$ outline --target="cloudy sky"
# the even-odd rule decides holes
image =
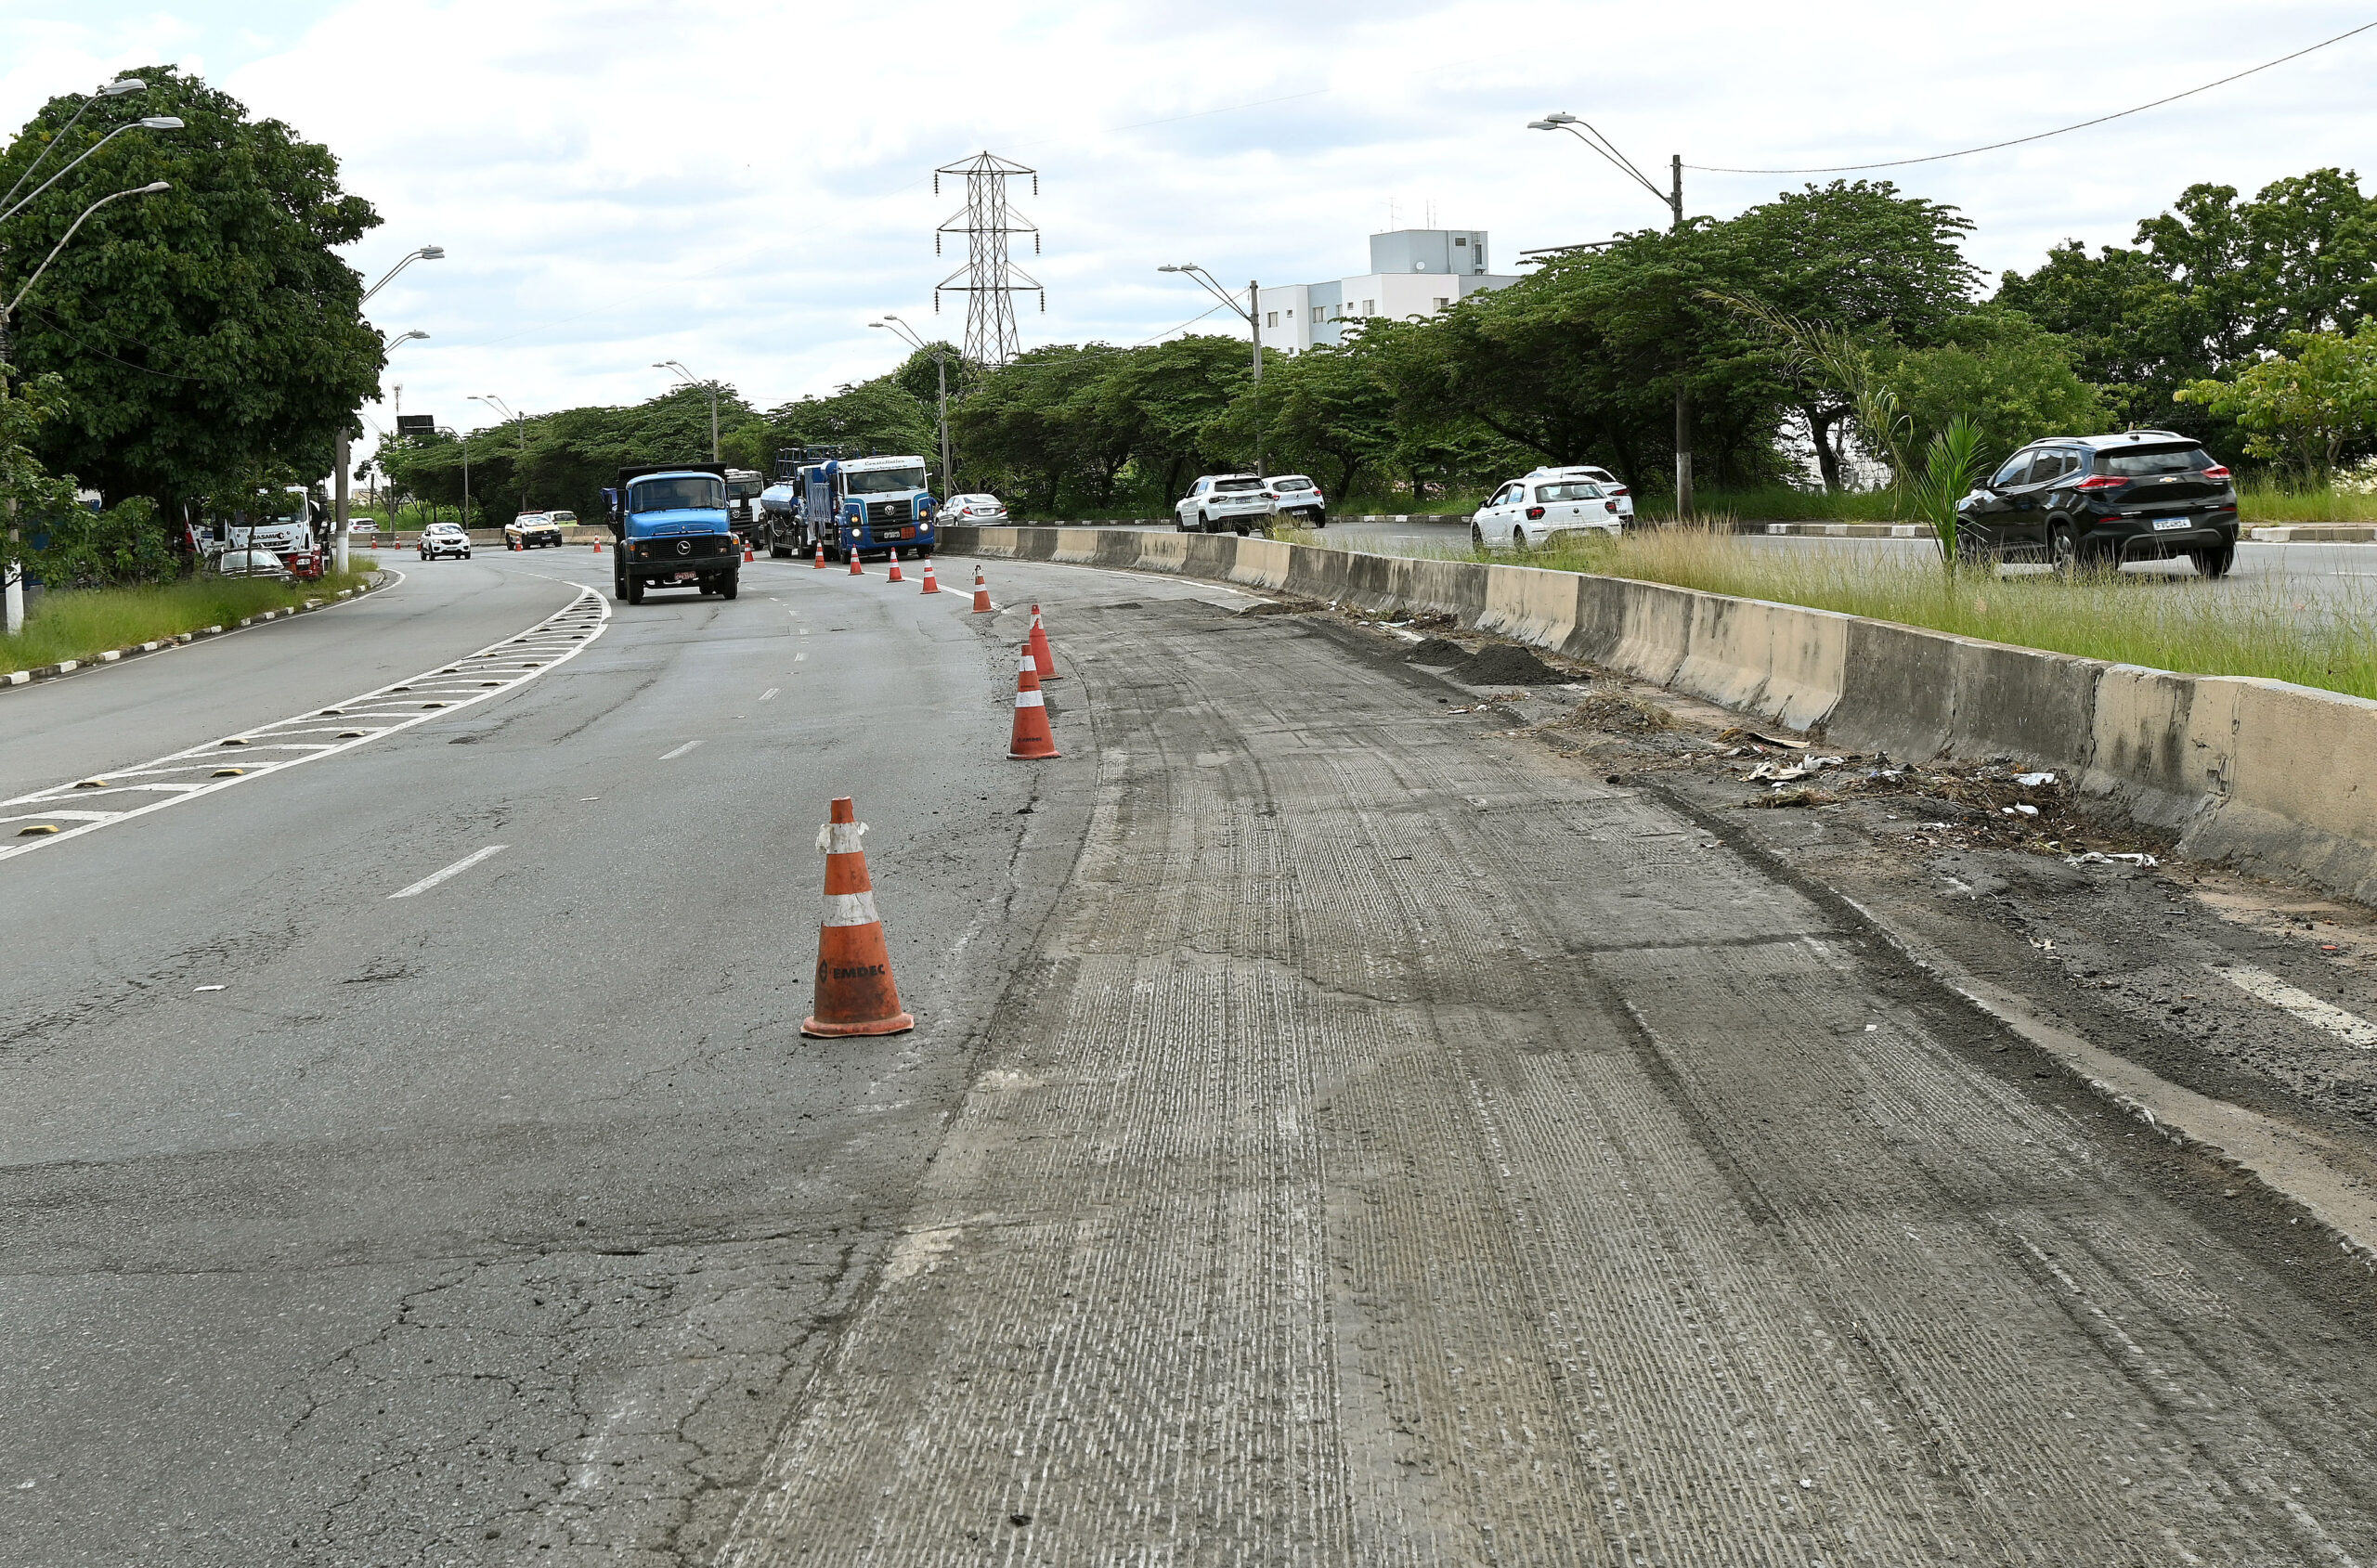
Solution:
[[[2046,130],[2200,84],[2377,19],[2377,9],[2316,0],[2136,5],[2007,0],[1993,7],[1851,0],[1800,6],[1685,0],[1653,6],[1509,0],[1379,0],[1359,8],[1288,0],[987,5],[907,0],[831,8],[743,0],[0,0],[0,120],[17,125],[46,97],[156,60],[180,64],[330,147],[385,221],[350,258],[370,279],[412,246],[443,244],[448,259],[415,265],[370,306],[383,330],[428,330],[391,362],[406,409],[470,427],[494,420],[469,394],[494,393],[523,410],[642,400],[669,383],[652,362],[676,358],[766,407],[888,369],[899,346],[864,324],[888,310],[931,330],[934,284],[963,260],[959,246],[936,258],[932,233],[959,205],[954,181],[934,195],[930,170],[986,148],[1041,171],[1041,195],[1016,194],[1045,235],[1043,254],[1020,258],[1048,291],[1020,302],[1024,341],[1145,341],[1176,330],[1211,303],[1158,264],[1194,261],[1232,280],[1309,281],[1363,270],[1370,231],[1425,224],[1489,229],[1499,272],[1522,251],[1664,222],[1665,209],[1569,137],[1524,128],[1554,108],[1586,115],[1658,178],[1673,151],[1692,165],[1790,169],[1920,156]],[[2327,163],[2377,173],[2377,31],[2183,103],[2023,148],[1877,173],[1974,218],[1973,259],[1988,271],[2028,265],[2062,238],[2115,243],[2195,180],[2247,188]],[[1726,215],[1798,182],[1780,175],[1687,174],[1688,211]],[[942,295],[942,330],[959,335],[964,299]]]

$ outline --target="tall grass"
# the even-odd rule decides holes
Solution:
[[[271,609],[291,607],[369,582],[369,568],[309,584],[282,584],[277,580],[204,577],[155,586],[42,592],[30,601],[24,631],[16,637],[0,635],[0,673],[92,657],[104,651],[160,640],[211,626],[227,625]]]
[[[1871,550],[1764,550],[1722,531],[1669,526],[1616,538],[1579,535],[1520,554],[1450,550],[1396,550],[1443,558],[1493,560],[1657,582],[1740,597],[1812,606],[2006,643],[2187,673],[2268,678],[2377,699],[2377,601],[2354,579],[2321,583],[2315,602],[2303,583],[2280,577],[2231,578],[2216,584],[2192,576],[2085,571],[2067,578],[2037,571],[1943,570],[1937,561]],[[1299,542],[1360,548],[1341,535],[1300,533]]]

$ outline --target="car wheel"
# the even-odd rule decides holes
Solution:
[[[1512,531],[1511,547],[1513,552],[1523,553],[1528,550],[1529,545],[1524,527],[1514,525]]]
[[[2049,523],[2046,552],[2047,562],[2057,576],[2069,577],[2080,571],[2081,562],[2075,533],[2068,521],[2054,520]]]
[[[1474,522],[1470,531],[1474,548],[1481,549],[1485,548],[1485,540],[1481,525]]]
[[[2229,545],[2190,551],[2190,555],[2200,575],[2212,578],[2223,577],[2230,572],[2234,564],[2235,546]]]
[[[1213,526],[1208,517],[1201,511],[1197,517],[1197,531],[1208,533],[1214,531]]]
[[[1245,525],[1235,525],[1233,530],[1238,537],[1243,538],[1248,536],[1250,531],[1249,526]]]

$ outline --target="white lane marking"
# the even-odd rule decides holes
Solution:
[[[370,744],[516,688],[575,657],[607,629],[612,609],[603,593],[574,583],[579,597],[517,636],[505,638],[461,660],[447,661],[412,679],[367,692],[352,699],[229,736],[239,746],[214,740],[149,762],[98,771],[86,776],[114,779],[171,772],[206,773],[205,782],[173,786],[176,793],[115,812],[96,814],[59,833],[0,845],[0,861],[45,849],[102,828]],[[13,824],[67,820],[63,810],[42,809],[52,802],[86,802],[92,795],[70,782],[0,801],[0,836],[11,833]],[[331,744],[290,743],[286,736],[320,732],[328,719],[354,719],[367,715],[375,721],[352,739]]]
[[[699,740],[693,740],[659,756],[659,760],[670,760],[688,753],[703,743]]]
[[[807,655],[805,652],[797,652],[794,656],[795,663],[805,661]]]
[[[486,847],[457,862],[428,875],[402,889],[387,896],[392,900],[412,897],[428,890],[507,848],[499,844]]]
[[[759,700],[762,702],[772,700],[780,693],[780,688],[772,687],[762,693]]]
[[[2247,993],[2363,1050],[2377,1048],[2377,1026],[2351,1012],[2333,1005],[2264,971],[2250,966],[2234,965],[2214,969]]]

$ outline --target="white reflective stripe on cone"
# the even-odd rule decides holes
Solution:
[[[828,823],[821,826],[817,840],[817,849],[828,854],[847,854],[863,852],[861,840],[869,828],[864,823]]]
[[[825,894],[825,907],[823,925],[829,927],[855,927],[879,923],[879,918],[871,890],[853,894]]]
[[[1035,691],[1017,693],[1015,706],[1020,708],[1031,706],[1044,706],[1044,693]]]

